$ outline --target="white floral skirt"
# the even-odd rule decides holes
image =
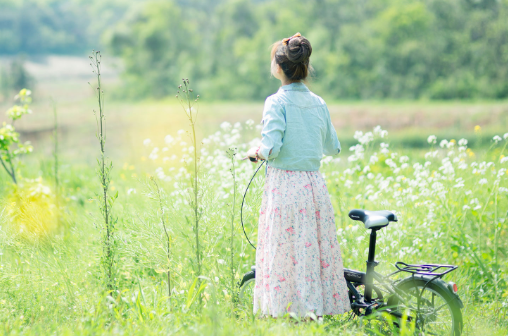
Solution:
[[[256,256],[256,283],[254,291],[254,313],[259,312],[263,315],[282,316],[291,311],[301,317],[312,311],[317,316],[341,314],[350,310],[350,306],[340,250],[337,240],[333,209],[325,182],[320,172],[289,171],[268,167],[259,221],[258,242]]]

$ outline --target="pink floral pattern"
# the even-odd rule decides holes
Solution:
[[[268,167],[259,221],[259,233],[256,257],[256,283],[254,291],[254,312],[276,317],[285,315],[289,311],[303,317],[309,312],[314,312],[317,316],[341,314],[350,310],[350,306],[344,274],[340,248],[337,242],[334,214],[324,179],[318,171],[289,171]]]

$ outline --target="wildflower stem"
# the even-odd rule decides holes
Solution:
[[[101,54],[97,50],[90,58],[92,67],[97,79],[97,85],[96,89],[99,111],[99,115],[97,119],[98,132],[97,137],[100,144],[100,158],[98,161],[99,168],[98,172],[102,189],[101,211],[103,216],[105,228],[105,233],[103,237],[103,249],[104,253],[102,261],[106,278],[106,283],[107,289],[112,296],[113,284],[113,274],[114,254],[113,250],[114,236],[113,238],[114,220],[111,214],[111,208],[117,196],[111,197],[108,194],[110,179],[110,172],[112,168],[112,164],[106,164],[105,147],[106,138],[105,133],[104,96],[101,85]]]
[[[184,95],[185,103],[183,99],[179,99],[189,120],[192,132],[191,139],[193,147],[194,162],[193,183],[193,204],[192,204],[194,215],[194,229],[196,250],[197,276],[199,280],[201,275],[201,255],[199,235],[199,222],[200,218],[199,211],[199,199],[198,201],[199,191],[198,176],[199,172],[198,157],[195,124],[196,126],[196,115],[193,115],[191,99],[191,93],[192,91],[189,86],[189,79],[183,79],[183,87],[180,84],[179,88],[183,88]],[[201,303],[201,294],[199,297]]]
[[[15,184],[17,184],[17,182],[15,176],[14,171],[9,170],[1,156],[0,157],[0,162],[6,171],[12,179]],[[12,163],[11,166],[12,168]]]
[[[12,175],[11,176],[15,184],[17,184],[17,182],[15,174],[15,170],[14,166],[12,162],[13,161],[13,157],[10,155],[10,151],[9,154],[9,158],[8,162],[11,168]]]
[[[230,154],[232,166],[231,171],[232,176],[233,180],[233,200],[231,210],[231,239],[230,243],[231,261],[231,295],[232,305],[234,305],[235,299],[235,288],[234,281],[235,277],[234,256],[234,222],[235,216],[236,194],[236,184],[235,161],[235,157],[236,153],[235,149],[230,149]]]
[[[194,206],[195,222],[196,244],[197,257],[198,267],[198,276],[202,275],[201,274],[201,266],[200,253],[199,236],[199,232],[198,228],[199,228],[198,205],[198,176],[197,153],[197,148],[195,128],[194,122],[192,122],[193,141],[194,153]]]
[[[58,167],[59,163],[58,156],[58,125],[57,112],[56,103],[52,98],[52,102],[54,121],[54,128],[53,132],[54,140],[54,151],[53,155],[54,159],[54,174],[55,190],[57,201],[58,203],[59,191],[59,184]]]
[[[164,209],[162,201],[162,198],[159,186],[155,178],[151,176],[151,179],[156,189],[159,203],[161,220],[165,234],[166,238],[167,247],[166,251],[167,255],[168,267],[167,273],[168,293],[168,298],[169,308],[171,311],[171,295],[170,260],[170,237],[167,230],[165,221],[164,217]]]

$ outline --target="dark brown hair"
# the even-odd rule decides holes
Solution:
[[[313,71],[309,63],[309,59],[312,52],[312,48],[310,43],[304,36],[290,37],[288,42],[279,41],[273,44],[271,55],[271,59],[275,58],[275,62],[280,66],[284,74],[288,79],[293,81],[304,80],[309,75],[309,71]]]

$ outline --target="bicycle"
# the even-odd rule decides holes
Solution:
[[[375,254],[377,231],[388,226],[390,222],[397,222],[397,216],[389,211],[370,211],[356,209],[349,211],[349,217],[354,220],[363,222],[366,229],[371,229],[366,272],[344,268],[344,275],[347,285],[352,313],[357,316],[368,316],[377,313],[389,314],[395,318],[395,326],[400,327],[403,322],[414,323],[416,329],[426,335],[448,335],[457,336],[461,334],[463,326],[462,315],[461,311],[463,304],[457,293],[458,289],[454,282],[444,282],[443,276],[455,270],[459,266],[451,265],[429,264],[412,265],[400,261],[395,263],[397,270],[385,276],[373,270],[379,263],[375,261]],[[239,302],[252,310],[255,278],[255,266],[252,266],[251,271],[245,274],[239,284],[240,289]],[[390,279],[395,275],[402,272],[406,272],[412,274],[402,279]],[[242,209],[249,186],[257,172],[263,166],[260,165],[247,187],[242,204]],[[247,236],[243,223],[243,214],[241,210],[241,220],[245,235],[250,244],[255,248]]]

